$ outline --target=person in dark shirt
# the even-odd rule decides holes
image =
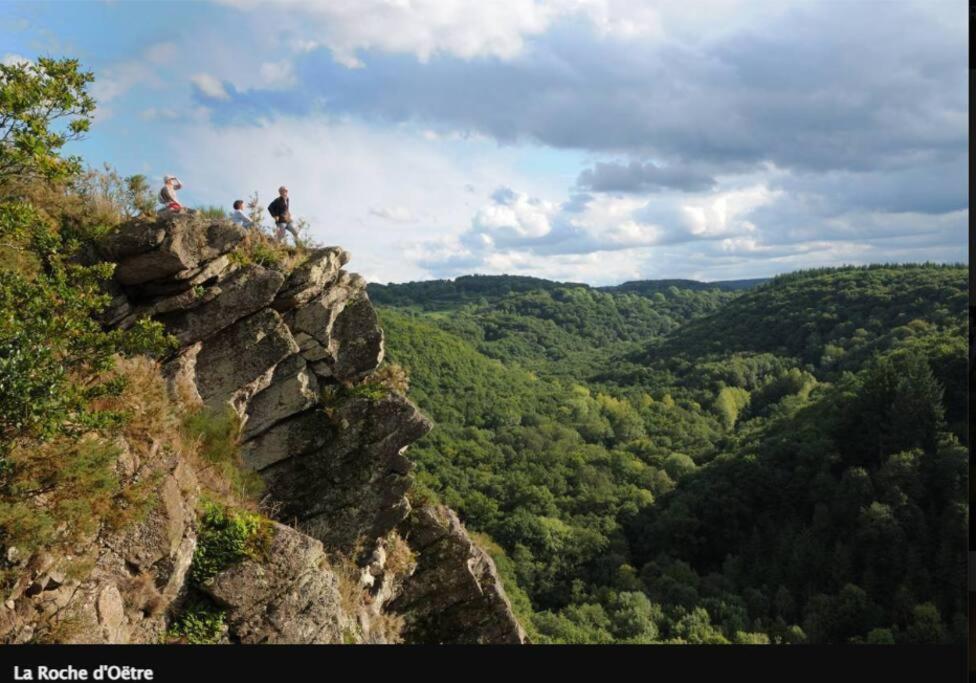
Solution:
[[[283,239],[285,234],[285,230],[289,231],[292,235],[295,241],[296,245],[299,244],[299,235],[291,217],[288,190],[284,185],[279,188],[279,195],[268,207],[269,213],[276,225],[276,237],[279,241]]]

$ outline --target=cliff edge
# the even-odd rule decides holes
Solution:
[[[343,269],[351,255],[339,247],[269,252],[257,237],[225,220],[180,214],[128,222],[99,242],[97,258],[117,263],[104,325],[126,328],[147,317],[160,321],[179,344],[161,364],[171,401],[191,401],[214,413],[233,410],[241,463],[264,483],[264,508],[276,521],[219,512],[201,494],[197,471],[174,444],[156,443],[153,451],[121,444],[118,475],[133,485],[150,481],[159,500],[140,523],[123,531],[98,531],[76,552],[87,557],[87,572],[68,577],[58,570],[63,558],[9,558],[24,574],[0,611],[0,638],[7,642],[32,642],[38,621],[75,625],[47,637],[62,642],[158,642],[175,628],[200,629],[208,614],[220,614],[209,642],[271,643],[436,642],[522,643],[525,639],[488,556],[473,544],[451,510],[427,506],[412,512],[407,495],[411,482],[408,446],[432,429],[432,422],[383,375],[384,337],[361,276]],[[215,555],[212,544],[238,532],[240,549]]]

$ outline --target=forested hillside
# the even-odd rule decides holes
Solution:
[[[600,289],[522,278],[474,278],[381,287],[369,285],[387,335],[388,356],[409,370],[412,394],[437,426],[411,448],[423,487],[459,511],[468,526],[488,536],[521,616],[537,640],[563,642],[934,642],[963,639],[966,515],[965,268],[926,265],[806,270],[746,288],[633,285]]]

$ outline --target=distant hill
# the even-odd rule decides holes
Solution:
[[[417,306],[423,310],[441,310],[467,303],[490,303],[512,294],[534,291],[551,291],[568,288],[580,288],[615,294],[627,293],[648,296],[657,293],[667,293],[671,287],[681,290],[701,291],[717,289],[728,292],[746,290],[767,282],[767,278],[704,282],[687,279],[670,279],[630,281],[617,285],[593,287],[584,283],[554,281],[536,277],[505,275],[464,275],[451,280],[445,279],[382,284],[373,282],[368,285],[368,293],[376,304],[403,307]]]
[[[827,362],[836,363],[844,356],[860,350],[870,353],[891,346],[893,341],[910,332],[906,326],[916,319],[939,327],[963,324],[968,298],[965,266],[923,265],[885,265],[806,270],[778,276],[732,300],[713,314],[690,322],[669,336],[662,348],[655,348],[649,356],[680,354],[690,358],[717,352],[769,352],[796,357],[818,366]],[[864,354],[858,353],[854,365],[863,360]]]
[[[600,291],[617,292],[629,292],[644,295],[664,291],[671,287],[682,289],[696,290],[719,289],[725,291],[736,291],[749,289],[769,281],[769,277],[749,279],[707,282],[687,279],[670,279],[629,281],[618,285],[598,287]]]
[[[436,429],[410,446],[419,487],[456,509],[468,529],[484,534],[517,612],[537,642],[812,643],[901,642],[961,642],[965,633],[964,596],[967,449],[965,267],[921,264],[813,269],[770,278],[706,283],[683,279],[634,281],[607,288],[513,276],[468,276],[454,280],[368,286],[386,335],[387,359],[407,368],[412,396],[435,419]]]
[[[369,283],[367,290],[372,301],[377,304],[401,307],[417,306],[425,310],[439,310],[467,303],[491,302],[514,293],[533,291],[548,291],[569,287],[590,288],[586,283],[558,282],[536,277],[505,275],[464,275],[451,280],[445,279],[382,284]]]

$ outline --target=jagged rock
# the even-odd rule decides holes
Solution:
[[[217,574],[201,588],[217,602],[228,609],[227,622],[231,636],[235,641],[247,644],[267,643],[316,644],[344,643],[354,631],[354,623],[343,611],[337,578],[330,568],[321,542],[275,522],[269,549],[264,557],[245,560]]]
[[[368,299],[364,289],[360,296],[348,303],[336,319],[333,330],[336,349],[333,373],[337,379],[347,381],[361,380],[380,365],[384,355],[384,336],[374,309]]]
[[[127,536],[116,542],[115,546],[128,564],[138,569],[145,569],[151,567],[165,557],[175,554],[186,529],[186,519],[193,512],[186,509],[182,489],[171,473],[163,479],[159,488],[160,502],[142,525],[139,532],[139,542],[134,542],[134,538]]]
[[[156,300],[149,304],[129,308],[129,312],[123,317],[115,321],[115,326],[125,329],[130,328],[139,318],[157,316],[178,311],[186,311],[197,307],[209,302],[221,294],[221,290],[215,286],[202,291],[194,289],[187,289],[176,294],[163,297]]]
[[[102,324],[108,326],[113,326],[131,314],[134,308],[129,301],[121,286],[113,279],[108,279],[101,284],[103,291],[111,297],[109,304],[100,312],[96,315],[96,319]]]
[[[165,301],[172,310],[182,302],[186,304],[185,309],[156,317],[166,326],[167,332],[176,336],[181,345],[188,345],[208,337],[238,320],[268,306],[285,278],[280,272],[253,264],[234,271],[225,279],[207,289],[202,296],[202,304],[193,294],[193,290]]]
[[[157,249],[166,238],[167,230],[164,224],[155,221],[143,219],[136,219],[119,227],[119,229],[103,237],[97,246],[98,253],[105,260],[116,262]]]
[[[332,283],[338,278],[341,267],[349,261],[349,253],[339,247],[327,247],[315,251],[291,273],[276,297],[272,307],[281,312],[307,303],[321,293],[325,287]]]
[[[325,643],[399,640],[398,618],[405,620],[405,642],[524,642],[489,557],[472,543],[455,515],[446,509],[410,510],[405,494],[411,482],[405,448],[430,430],[431,424],[408,399],[393,393],[380,397],[352,386],[381,364],[385,340],[361,276],[341,270],[350,255],[338,246],[316,250],[288,276],[256,265],[238,266],[230,253],[246,233],[225,220],[170,214],[155,221],[132,221],[101,243],[102,256],[118,263],[115,281],[107,290],[114,300],[101,322],[122,327],[147,314],[164,323],[182,346],[163,368],[174,396],[215,407],[229,403],[244,419],[241,453],[246,466],[260,473],[276,516],[301,526],[305,533],[276,524],[267,555],[249,558],[215,576],[202,590],[228,609],[226,641],[249,643]],[[199,492],[191,467],[173,444],[157,444],[137,456],[121,448],[115,472],[127,482],[150,476],[159,501],[142,522],[121,531],[93,535],[72,552],[94,567],[82,581],[71,580],[54,558],[32,557],[0,608],[0,640],[17,643],[44,636],[49,625],[77,623],[72,634],[58,633],[64,642],[160,642],[167,628],[167,610],[188,594],[187,578],[196,546],[196,502]],[[325,549],[354,555],[361,568],[362,603],[350,614],[344,613],[337,577],[325,561]],[[343,384],[325,405],[318,390],[323,383]],[[418,558],[414,563],[396,532],[407,537]]]
[[[525,634],[513,613],[493,562],[486,552],[474,544],[454,512],[443,506],[427,506],[413,510],[399,530],[417,554],[417,568],[404,583],[401,594],[390,603],[389,609],[404,616],[405,622],[403,636],[407,642],[435,644],[520,644],[525,642]]]
[[[194,367],[194,381],[201,398],[209,405],[216,406],[234,398],[235,393],[253,388],[252,395],[266,386],[265,381],[270,381],[276,364],[299,350],[290,332],[278,313],[266,308],[250,316],[242,319],[205,341],[195,360]]]
[[[115,232],[103,239],[99,246],[100,253],[106,258],[118,262],[114,278],[123,285],[136,285],[172,276],[178,273],[195,268],[228,252],[245,237],[245,230],[225,219],[208,219],[192,214],[169,214],[159,218],[155,224],[139,220],[124,224]]]
[[[358,537],[375,538],[386,534],[404,518],[410,509],[404,495],[410,484],[409,471],[412,465],[401,453],[402,449],[428,432],[433,425],[410,401],[400,395],[392,393],[378,400],[354,396],[340,400],[338,405],[328,407],[330,414],[324,424],[320,417],[305,426],[317,429],[316,438],[324,443],[322,447],[297,457],[281,459],[261,471],[268,494],[281,504],[280,518],[301,520],[302,528],[325,543],[327,548],[348,551],[353,548]]]
[[[381,363],[384,353],[383,333],[374,310],[365,291],[365,284],[360,276],[340,277],[335,285],[307,304],[289,313],[287,320],[306,359],[312,364],[316,374],[322,377],[333,377],[341,381],[356,381],[366,376]]]
[[[326,290],[306,304],[287,313],[285,319],[300,346],[303,355],[311,364],[328,358],[329,374],[331,374],[331,364],[334,360],[336,350],[333,342],[332,331],[336,319],[350,299],[361,291],[362,285],[348,273],[341,271],[335,282]]]
[[[34,594],[19,593],[0,608],[0,639],[6,643],[22,643],[37,637],[64,643],[103,643],[158,642],[166,629],[165,610],[185,587],[186,574],[196,543],[193,517],[199,491],[193,470],[175,453],[159,453],[157,462],[141,464],[137,477],[160,477],[160,500],[138,524],[113,532],[94,533],[75,547],[75,555],[56,558],[48,553],[36,553],[30,560],[28,577],[34,576],[41,590]],[[69,579],[64,569],[70,561],[93,567],[82,580]],[[156,588],[157,583],[175,588],[162,595]]]
[[[324,445],[332,438],[333,427],[325,413],[319,408],[315,408],[277,424],[253,439],[243,444],[241,448],[241,456],[244,466],[252,470],[260,471],[282,460],[305,455]]]
[[[111,643],[124,642],[124,631],[123,627],[125,618],[123,600],[116,584],[108,584],[99,592],[96,604],[99,625],[101,626],[106,642]]]
[[[127,288],[138,299],[145,299],[162,296],[168,296],[182,292],[197,286],[208,286],[214,284],[218,278],[222,277],[226,278],[237,266],[232,264],[228,256],[224,255],[201,266],[176,273],[162,280],[153,281]]]
[[[279,363],[274,372],[269,386],[255,395],[249,403],[247,410],[247,418],[241,440],[249,440],[275,424],[316,404],[319,399],[319,388],[315,375],[309,370],[303,356],[296,354]]]
[[[196,362],[203,345],[200,341],[183,349],[179,353],[164,364],[161,369],[163,376],[167,383],[168,394],[191,405],[201,405],[203,401],[196,384]]]

